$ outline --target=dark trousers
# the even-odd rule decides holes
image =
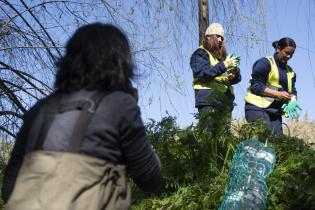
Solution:
[[[269,113],[263,110],[245,110],[245,115],[247,122],[254,122],[260,119],[266,123],[268,127],[272,132],[272,133],[277,135],[279,134],[283,134],[282,125],[282,116],[278,114],[275,114]]]

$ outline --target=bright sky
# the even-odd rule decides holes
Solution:
[[[256,60],[267,55],[273,55],[275,49],[270,45],[273,41],[278,40],[283,37],[289,37],[295,40],[297,48],[293,57],[288,63],[295,71],[297,75],[297,81],[296,85],[298,93],[298,99],[303,109],[301,117],[307,112],[308,120],[315,120],[315,108],[314,104],[315,90],[315,21],[314,2],[310,1],[282,0],[265,0],[266,16],[266,26],[267,40],[262,40],[258,41],[257,46],[254,45],[246,51],[243,47],[231,46],[227,43],[228,52],[240,55],[242,59],[240,67],[242,75],[242,82],[234,86],[237,106],[234,108],[233,115],[234,118],[244,118],[244,98],[252,68],[252,66]],[[192,87],[192,75],[191,71],[184,71],[182,76],[186,82],[183,86],[185,93],[184,95],[173,93],[168,93],[162,92],[163,90],[158,88],[155,90],[159,100],[153,101],[149,106],[140,101],[140,105],[144,121],[148,121],[149,118],[159,121],[161,117],[166,116],[166,110],[172,116],[177,116],[177,122],[181,127],[189,125],[196,122],[192,114],[197,111],[194,107],[194,97]],[[192,52],[183,52],[185,61],[184,64],[189,66],[189,59]],[[198,46],[198,40],[196,40],[196,49]],[[261,46],[262,42],[264,45],[263,50]]]

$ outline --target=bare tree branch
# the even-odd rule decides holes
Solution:
[[[10,115],[20,118],[21,119],[22,119],[23,115],[17,113],[12,111],[0,111],[0,116],[7,115],[5,116]]]
[[[11,86],[17,88],[17,89],[22,91],[26,93],[26,94],[31,96],[32,97],[37,100],[41,99],[40,98],[36,96],[29,91],[26,90],[28,89],[24,87],[11,82],[6,80],[2,79],[3,82],[10,85]]]
[[[13,103],[24,113],[26,113],[27,110],[24,107],[20,101],[14,93],[15,92],[12,92],[10,88],[8,88],[4,82],[0,79],[0,89],[4,91],[4,92]]]
[[[10,70],[16,74],[30,85],[35,89],[41,93],[45,96],[47,96],[47,93],[46,93],[39,88],[27,78],[24,76],[26,76],[38,82],[45,87],[51,91],[52,91],[52,89],[44,83],[37,79],[31,75],[21,71],[15,69],[1,61],[0,60],[0,64]]]
[[[46,43],[38,34],[33,28],[30,24],[18,10],[11,4],[6,0],[5,1],[10,8],[15,11],[24,22],[29,28],[37,37],[46,48],[47,51],[50,56],[50,57],[54,62],[58,62],[57,61],[55,57],[52,53],[50,49],[50,47],[49,49]]]
[[[0,126],[0,130],[1,130],[15,139],[16,137],[16,135],[9,131],[9,130],[2,126]]]
[[[121,28],[128,36],[137,68],[136,74],[141,75],[142,82],[135,84],[144,91],[151,91],[158,86],[166,99],[172,100],[171,92],[182,95],[187,94],[187,88],[183,87],[187,82],[182,76],[186,71],[190,71],[187,59],[198,44],[198,24],[197,1],[161,0],[128,1],[120,0],[36,0],[29,1],[23,0],[16,1],[0,0],[0,109],[2,113],[0,120],[0,125],[10,133],[6,132],[9,136],[19,130],[21,123],[20,116],[33,104],[40,98],[53,91],[52,85],[56,72],[55,64],[62,55],[65,49],[63,45],[68,37],[81,25],[92,22],[104,22],[114,24]],[[227,29],[227,41],[240,39],[234,35],[239,32],[243,32],[256,27],[262,28],[260,20],[261,15],[260,4],[262,0],[246,2],[233,0],[211,0],[209,4],[210,10],[209,21],[223,22]],[[146,95],[142,98],[145,104],[151,103],[157,97],[161,104],[161,96],[152,93],[152,97]],[[239,34],[251,42],[251,36]],[[176,109],[175,103],[171,101],[172,108]],[[252,16],[253,11],[257,12],[257,17]],[[251,30],[258,34],[261,30]]]

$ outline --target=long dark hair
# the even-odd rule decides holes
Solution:
[[[280,40],[276,41],[273,42],[272,45],[276,50],[279,49],[281,50],[285,48],[286,47],[290,46],[294,48],[296,48],[296,44],[294,40],[290,38],[286,37],[282,38]]]
[[[57,67],[57,72],[55,86],[56,90],[62,92],[70,92],[82,89],[91,90],[119,90],[132,93],[132,89],[131,80],[134,75],[132,58],[128,40],[121,30],[112,25],[108,24],[94,23],[79,28],[69,40],[66,46],[66,52],[56,65]]]
[[[208,36],[203,36],[202,43],[203,47],[209,51],[213,57],[214,57],[219,60],[225,60],[227,56],[227,53],[226,48],[223,41],[222,46],[221,48],[220,48],[216,41],[215,35],[210,35]]]

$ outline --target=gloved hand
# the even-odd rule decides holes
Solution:
[[[302,110],[297,100],[291,100],[288,105],[290,107],[289,105],[291,105],[292,109],[291,107],[291,111],[289,108],[288,114],[291,115],[291,118],[297,119],[300,115],[301,110]]]
[[[282,109],[285,114],[285,117],[288,117],[292,119],[297,119],[299,117],[300,113],[301,109],[302,110],[297,100],[295,99],[293,99],[288,102],[284,104],[283,103]]]
[[[236,59],[238,62],[239,64],[240,60],[240,56],[237,56],[232,53],[231,56],[232,57],[236,57]]]
[[[230,55],[228,55],[227,58],[223,62],[227,70],[228,69],[229,69],[237,67],[239,64],[240,58],[239,56],[235,56],[232,54]]]
[[[282,108],[282,110],[286,117],[289,117],[287,116],[288,102],[287,102],[283,104],[281,108]]]
[[[289,107],[290,102],[286,102],[288,103],[283,104],[282,109],[284,113],[284,116],[288,118],[294,119],[296,117],[294,117],[296,113],[295,114],[295,109],[291,109],[293,108],[291,104]]]
[[[288,111],[288,114],[289,118],[293,119],[297,119],[298,118],[300,114],[300,110],[296,109],[295,109],[291,111]]]

